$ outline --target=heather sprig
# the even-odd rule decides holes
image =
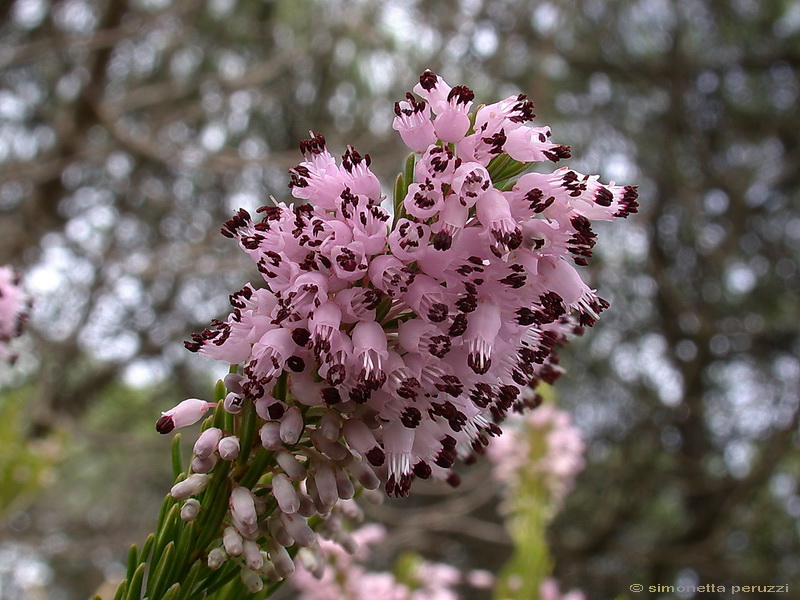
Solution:
[[[636,189],[607,184],[564,167],[551,173],[527,172],[533,164],[569,158],[569,147],[552,142],[548,127],[532,126],[533,104],[522,94],[475,108],[470,88],[450,85],[428,70],[404,100],[396,103],[393,126],[412,151],[393,188],[393,215],[389,212],[369,155],[348,147],[338,164],[320,133],[300,143],[303,160],[290,171],[293,203],[277,202],[260,208],[255,218],[242,208],[221,229],[252,258],[261,277],[230,296],[232,312],[186,342],[188,349],[232,365],[213,402],[190,398],[163,414],[156,427],[163,434],[205,419],[186,475],[179,457],[173,459],[178,479],[165,503],[156,536],[142,552],[133,552],[123,598],[195,598],[225,587],[267,594],[294,572],[294,557],[300,546],[314,553],[319,535],[354,551],[353,540],[341,525],[355,495],[382,485],[388,495],[407,496],[415,479],[433,477],[458,486],[455,462],[483,452],[509,412],[537,406],[537,385],[552,382],[561,374],[555,349],[595,321],[608,304],[583,282],[574,265],[585,265],[595,242],[591,220],[609,220],[636,212]]]

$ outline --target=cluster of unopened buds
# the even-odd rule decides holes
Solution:
[[[549,127],[530,127],[533,105],[523,94],[472,110],[474,93],[465,86],[452,87],[427,70],[412,93],[396,105],[394,127],[413,151],[394,185],[393,207],[383,195],[369,158],[349,146],[338,166],[320,134],[300,143],[304,160],[290,172],[294,204],[277,203],[259,208],[260,220],[241,210],[222,228],[255,262],[262,279],[231,295],[232,313],[186,343],[190,351],[234,365],[218,404],[190,399],[164,414],[157,424],[162,434],[199,421],[211,407],[215,410],[195,444],[190,474],[173,488],[172,497],[184,501],[181,514],[187,520],[212,509],[197,500],[205,488],[226,482],[229,510],[220,518],[216,545],[207,554],[207,565],[216,569],[232,557],[242,560],[242,579],[251,590],[260,589],[263,577],[277,579],[291,575],[297,547],[315,548],[321,533],[348,547],[352,541],[342,528],[339,508],[361,492],[384,486],[388,495],[407,496],[414,478],[437,478],[458,485],[454,464],[484,451],[508,412],[536,406],[538,383],[552,383],[560,374],[555,348],[592,323],[608,304],[584,283],[572,263],[584,265],[596,240],[589,221],[624,217],[636,210],[636,188],[607,185],[564,167],[550,173],[526,172],[533,163],[569,158],[569,148],[551,142]]]
[[[29,313],[30,307],[30,300],[20,286],[21,280],[19,273],[9,266],[0,266],[0,361],[13,361],[17,355],[9,348],[8,343],[14,338],[20,335]]]

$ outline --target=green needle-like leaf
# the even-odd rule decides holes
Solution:
[[[183,473],[181,445],[181,434],[179,433],[173,437],[171,451],[173,477],[176,479]]]
[[[403,203],[408,187],[405,183],[403,174],[398,174],[395,180],[393,189],[394,224],[405,214]]]
[[[122,600],[125,598],[128,587],[129,580],[125,579],[119,584],[114,596],[112,600]]]
[[[254,402],[250,399],[246,397],[241,413],[241,427],[238,434],[240,445],[240,451],[237,460],[237,464],[244,465],[249,458],[255,432],[256,416]]]
[[[176,600],[179,596],[182,587],[180,583],[175,583],[166,591],[161,600]]]
[[[168,543],[172,543],[176,538],[178,529],[180,522],[180,510],[176,503],[169,511],[162,526],[158,528],[158,532],[153,551],[153,555],[149,564],[159,564],[166,547]]]
[[[155,568],[148,580],[147,589],[147,595],[151,598],[160,598],[162,594],[162,590],[168,582],[168,576],[173,564],[175,552],[175,541],[170,541],[166,546]]]
[[[125,600],[140,600],[142,592],[142,586],[146,569],[146,565],[141,563],[136,570],[133,577],[128,585],[124,596]],[[124,598],[120,594],[119,598]]]
[[[155,534],[150,533],[146,539],[143,545],[141,553],[139,555],[139,564],[144,563],[148,559],[154,544],[155,540]]]
[[[138,550],[135,544],[131,546],[128,554],[127,563],[126,579],[131,580],[139,563],[138,558]]]
[[[414,169],[416,161],[416,153],[410,153],[406,160],[404,168],[404,180],[406,188],[404,195],[407,193],[407,189],[414,180]]]

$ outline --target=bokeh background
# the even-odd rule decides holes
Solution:
[[[641,211],[626,222],[600,228],[596,259],[585,275],[613,305],[597,326],[564,353],[558,401],[573,413],[588,442],[588,465],[548,536],[563,589],[580,587],[594,600],[627,597],[629,585],[800,584],[798,401],[800,382],[800,209],[800,3],[789,0],[443,0],[435,2],[387,0],[8,0],[0,3],[0,262],[23,269],[36,306],[15,367],[0,372],[0,599],[84,599],[106,580],[118,577],[127,547],[153,528],[158,504],[170,484],[168,444],[152,430],[159,411],[188,396],[208,397],[216,367],[183,349],[181,341],[227,311],[229,293],[257,275],[250,262],[217,231],[233,210],[288,198],[286,169],[300,161],[296,143],[312,130],[324,133],[336,154],[350,144],[372,156],[375,170],[388,185],[406,153],[391,126],[392,107],[429,67],[453,84],[466,83],[484,103],[524,91],[537,104],[537,123],[552,125],[556,141],[573,146],[572,168],[623,184],[639,184]],[[498,569],[511,550],[496,510],[496,492],[477,464],[458,492],[426,486],[412,499],[371,509],[394,532],[378,562],[409,548],[460,567]],[[729,598],[726,594],[703,593],[702,599]],[[757,593],[736,598],[776,597]]]

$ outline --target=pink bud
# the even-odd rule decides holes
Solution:
[[[269,552],[269,556],[279,576],[286,578],[290,577],[295,572],[295,566],[293,561],[286,549],[274,540],[271,540],[268,547]]]
[[[240,451],[240,444],[239,439],[235,436],[228,436],[219,441],[218,447],[218,451],[221,458],[228,461],[236,459]]]
[[[228,527],[224,530],[223,537],[223,545],[228,555],[233,556],[238,556],[242,554],[243,550],[243,539],[239,532],[233,527]]]
[[[327,410],[320,419],[320,425],[319,427],[323,437],[330,441],[334,441],[338,440],[341,434],[341,428],[340,419],[337,412],[333,410]]]
[[[229,503],[233,515],[243,524],[249,527],[255,526],[257,521],[257,514],[253,497],[252,492],[245,487],[239,486],[232,490]]]
[[[337,490],[339,498],[345,500],[353,498],[355,494],[355,489],[353,483],[344,469],[336,468],[334,471]]]
[[[353,458],[347,462],[347,468],[352,474],[366,490],[376,490],[381,484],[380,480],[369,465],[362,461]]]
[[[384,453],[369,428],[360,419],[348,419],[343,426],[343,432],[348,445],[372,463],[378,466],[383,463]]]
[[[217,445],[222,435],[222,431],[218,428],[212,427],[203,431],[199,436],[193,447],[193,453],[200,458],[208,458],[217,449]]]
[[[189,498],[184,504],[181,508],[180,516],[183,521],[192,521],[197,518],[201,508],[200,502],[193,498]]]
[[[293,454],[284,451],[280,451],[276,453],[275,457],[278,464],[291,479],[297,481],[305,479],[306,475],[305,467],[301,464]]]
[[[334,471],[333,467],[329,464],[324,462],[316,463],[316,470],[314,476],[317,492],[323,505],[329,506],[333,506],[339,498]]]
[[[246,567],[241,569],[240,575],[242,582],[247,590],[251,593],[258,593],[263,589],[264,583],[259,573]]]
[[[226,412],[233,414],[238,414],[241,412],[244,400],[240,394],[233,392],[229,392],[226,396],[223,403],[223,407]]]
[[[255,571],[260,570],[264,563],[263,559],[261,555],[260,548],[256,542],[251,540],[244,540],[243,545],[243,556],[247,567]]]
[[[193,472],[203,474],[211,472],[218,461],[218,457],[215,453],[210,456],[203,458],[197,456],[192,459],[191,468]]]
[[[170,491],[171,496],[179,501],[201,493],[207,487],[209,480],[209,475],[203,474],[193,474],[182,481],[173,485]]]
[[[274,540],[279,544],[285,547],[291,547],[295,542],[294,538],[288,532],[277,515],[272,515],[267,522],[268,529]]]
[[[296,512],[300,506],[300,501],[296,491],[293,485],[289,479],[285,474],[280,473],[273,476],[272,485],[273,494],[281,510],[285,513],[291,514]]]
[[[281,421],[279,433],[282,441],[287,444],[291,445],[297,443],[302,433],[304,424],[302,414],[299,407],[294,406],[289,408]]]
[[[225,551],[222,547],[217,547],[209,551],[207,561],[208,567],[212,570],[216,570],[220,568],[224,563],[227,558],[227,555]]]
[[[306,519],[299,515],[293,514],[294,515],[282,514],[280,516],[281,522],[288,532],[294,539],[298,546],[305,547],[309,547],[313,545],[316,540],[316,536],[313,531],[306,523]]]
[[[300,500],[300,505],[298,509],[297,514],[307,518],[314,516],[317,512],[314,503],[308,495],[304,494],[299,494]]]
[[[325,438],[320,430],[314,430],[310,436],[311,440],[315,447],[331,459],[336,461],[345,460],[349,454],[349,451],[341,444],[337,442],[333,442]]]
[[[244,376],[234,373],[230,373],[225,376],[223,381],[227,390],[239,394],[243,393],[242,385],[246,379]]]
[[[334,533],[332,540],[341,546],[347,553],[352,555],[355,554],[358,549],[358,544],[349,533],[343,530],[339,530]]]
[[[268,422],[263,425],[259,431],[259,434],[263,447],[268,450],[276,450],[282,446],[280,435],[280,424],[277,422]]]

